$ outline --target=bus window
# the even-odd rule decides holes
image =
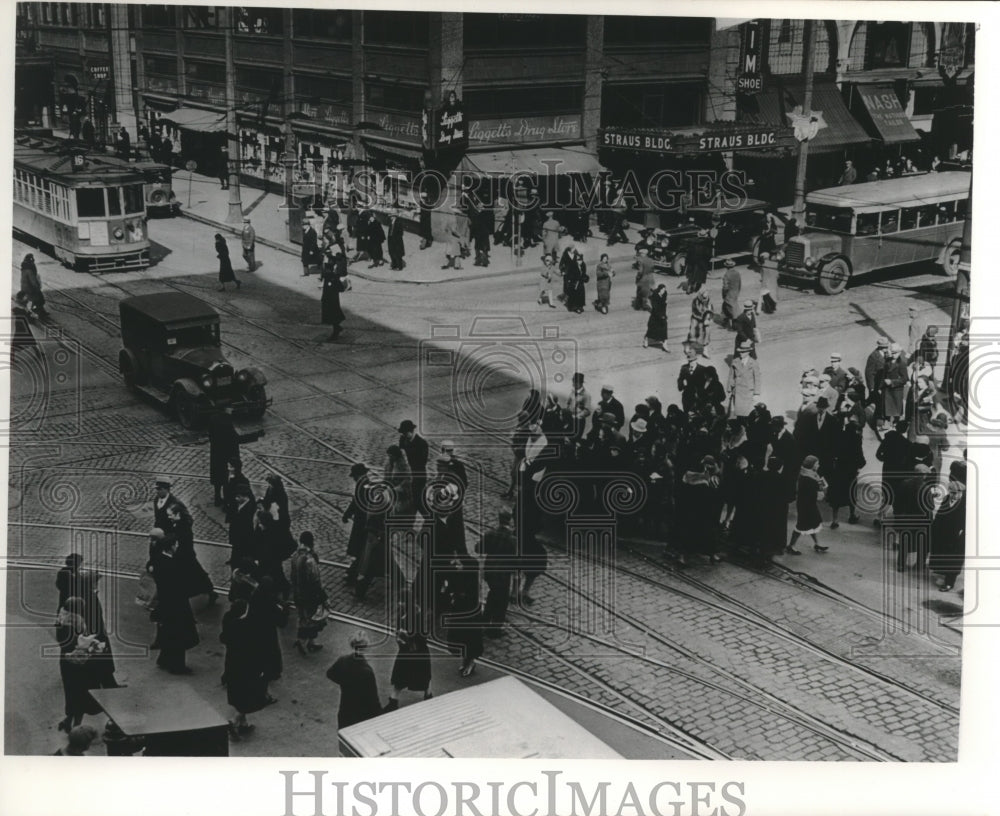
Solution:
[[[941,224],[952,223],[955,219],[955,202],[953,201],[942,202],[938,207],[938,223]]]
[[[894,233],[898,231],[899,216],[899,212],[895,210],[882,212],[881,225],[881,231],[883,234]]]
[[[864,236],[875,235],[878,231],[879,213],[864,213],[858,215],[856,233],[859,236]]]
[[[815,228],[850,234],[853,216],[852,211],[847,208],[841,208],[815,205],[808,208],[806,214],[806,222],[808,226]]]
[[[102,217],[106,215],[105,208],[104,192],[103,188],[81,188],[77,190],[77,212],[79,218]]]
[[[121,215],[121,201],[119,192],[119,188],[113,187],[109,187],[107,190],[109,211],[109,215]]]
[[[136,214],[144,212],[145,203],[144,202],[143,185],[128,185],[123,188],[126,214]]]
[[[910,208],[904,208],[901,210],[900,223],[900,231],[913,229],[917,227],[918,208],[914,207]]]
[[[963,199],[955,202],[955,206],[956,220],[965,220],[968,204],[968,199]]]
[[[919,225],[921,228],[935,226],[937,219],[937,206],[933,204],[929,204],[918,208]]]

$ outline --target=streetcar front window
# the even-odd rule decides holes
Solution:
[[[117,216],[122,214],[121,205],[121,200],[118,188],[112,187],[107,189],[109,210],[109,214]]]
[[[80,188],[76,190],[77,198],[77,211],[78,217],[82,218],[103,217],[107,215],[105,208],[104,188]]]
[[[138,184],[134,185],[129,185],[122,188],[124,194],[125,210],[125,214],[140,214],[144,212],[145,208],[143,185]]]

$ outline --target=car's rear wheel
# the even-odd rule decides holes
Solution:
[[[678,252],[672,260],[670,268],[675,276],[682,276],[686,274],[687,258],[686,252]]]
[[[184,429],[189,430],[193,428],[197,425],[199,413],[196,400],[192,396],[182,389],[176,389],[171,399],[172,408],[179,422]]]
[[[818,286],[820,291],[828,295],[834,295],[842,293],[846,288],[851,276],[851,269],[846,259],[837,257],[822,265],[819,270],[818,279]]]
[[[256,384],[249,387],[247,391],[247,400],[249,404],[248,415],[253,418],[259,418],[263,416],[266,410],[267,404],[266,392],[263,385]]]

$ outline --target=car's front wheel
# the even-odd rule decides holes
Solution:
[[[267,402],[265,387],[259,384],[256,384],[249,387],[247,391],[247,400],[249,404],[248,411],[248,415],[253,418],[259,418],[263,416],[266,410]]]
[[[179,422],[183,428],[189,430],[195,427],[198,421],[199,414],[196,400],[186,391],[181,388],[177,388],[172,396],[171,403],[174,412]]]
[[[674,257],[671,263],[671,271],[676,276],[684,276],[686,272],[687,260],[687,256],[685,252],[679,252]]]

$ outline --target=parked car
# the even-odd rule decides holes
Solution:
[[[228,407],[251,418],[261,418],[271,401],[266,394],[266,377],[259,369],[252,367],[236,371],[221,351],[220,316],[209,304],[189,294],[178,292],[164,292],[127,298],[120,303],[121,332],[123,347],[119,354],[119,367],[125,386],[149,394],[174,412],[183,427],[192,428],[213,409]]]
[[[656,235],[650,241],[650,254],[658,271],[679,275],[684,275],[690,245],[698,239],[698,230],[708,230],[711,243],[710,256],[713,262],[725,258],[751,254],[756,258],[758,254],[758,245],[766,217],[770,215],[777,228],[776,243],[780,245],[783,241],[785,218],[767,202],[755,199],[747,199],[735,206],[703,207],[690,207],[685,212],[673,214],[667,222],[668,226],[655,231]],[[656,238],[663,234],[668,238],[665,251]],[[661,223],[668,217],[662,216]]]

